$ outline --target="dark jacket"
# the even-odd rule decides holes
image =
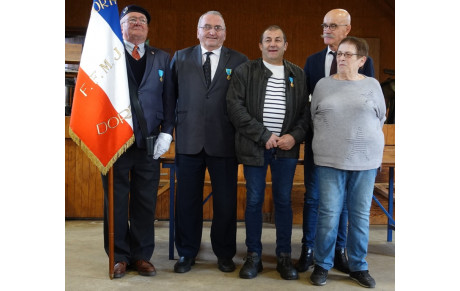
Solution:
[[[138,86],[134,73],[131,68],[128,59],[131,56],[126,56],[127,69],[128,75],[128,82],[130,91],[137,91],[139,102],[142,108],[146,122],[148,135],[158,135],[160,131],[173,135],[175,116],[175,98],[173,89],[172,76],[170,68],[170,55],[164,51],[147,45],[145,45],[146,68],[141,82]],[[135,110],[131,107],[133,119],[133,129],[137,146],[141,148],[145,148],[145,142],[139,124]],[[162,76],[160,76],[160,71],[162,71]]]
[[[272,134],[263,124],[263,111],[265,99],[265,93],[268,79],[273,73],[264,66],[262,58],[247,62],[239,66],[234,72],[227,95],[227,105],[229,117],[235,128],[236,151],[238,162],[246,165],[259,166],[263,166],[265,146]],[[286,110],[285,117],[282,128],[281,135],[288,134],[292,135],[296,142],[295,146],[291,150],[285,151],[277,148],[277,157],[284,158],[299,158],[299,152],[300,144],[304,139],[310,117],[310,111],[307,105],[307,93],[305,75],[301,68],[288,61],[284,60],[284,64],[286,87]],[[293,86],[291,86],[290,76],[293,81]]]
[[[229,48],[222,47],[218,65],[213,79],[209,88],[207,88],[202,66],[201,46],[197,45],[182,50],[176,51],[172,60],[171,65],[177,100],[176,150],[176,154],[198,154],[203,148],[208,155],[222,157],[235,157],[234,138],[234,129],[227,116],[226,99],[227,90],[230,82],[228,76],[239,65],[248,60],[246,56]]]

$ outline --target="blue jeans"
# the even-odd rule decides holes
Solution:
[[[319,192],[320,196],[319,205],[319,212],[314,257],[316,264],[327,270],[333,268],[335,244],[342,207],[345,199],[347,201],[349,225],[348,228],[347,251],[349,266],[351,272],[368,270],[368,265],[365,259],[367,252],[369,237],[369,218],[375,180],[377,169],[358,171],[350,171],[337,169],[328,167],[318,166],[317,169],[319,177]]]
[[[264,166],[252,166],[244,165],[244,173],[246,181],[246,186],[247,194],[245,215],[246,233],[246,245],[249,252],[254,252],[261,256],[262,250],[261,236],[262,234],[262,206],[264,201],[266,182],[267,168],[269,164],[272,176],[272,193],[274,202],[275,214],[276,240],[276,254],[278,257],[281,252],[286,253],[291,253],[291,245],[292,223],[293,216],[291,204],[291,193],[294,175],[297,163],[297,159],[291,158],[276,158],[275,153],[275,148],[270,150],[265,150],[265,159]]]
[[[308,136],[305,144],[304,165],[304,183],[306,190],[304,197],[303,220],[303,231],[302,244],[310,248],[314,248],[315,244],[316,230],[317,228],[319,197],[318,176],[315,164],[314,165],[313,154],[311,146],[311,136]],[[347,235],[348,213],[346,202],[344,199],[343,209],[340,218],[339,226],[337,235],[336,248],[345,248],[346,246]]]

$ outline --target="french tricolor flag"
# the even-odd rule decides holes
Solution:
[[[116,1],[102,1],[94,0],[82,54],[76,83],[69,128],[69,133],[72,138],[82,149],[103,174],[106,174],[116,160],[134,141],[133,129],[126,67],[124,43],[122,37],[118,11]]]

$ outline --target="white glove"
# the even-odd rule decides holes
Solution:
[[[154,152],[153,159],[157,159],[161,156],[167,151],[169,150],[170,144],[172,140],[172,135],[165,133],[160,133],[158,137],[155,142],[154,147]]]

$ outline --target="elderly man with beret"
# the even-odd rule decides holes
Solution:
[[[120,278],[125,275],[127,266],[131,265],[142,276],[154,276],[156,272],[155,268],[150,261],[155,247],[154,236],[154,224],[156,203],[160,172],[160,163],[158,158],[169,149],[174,126],[175,102],[170,71],[170,57],[168,53],[146,44],[149,23],[151,18],[148,11],[138,5],[129,5],[122,10],[120,14],[121,30],[125,46],[125,51],[135,142],[120,157],[113,166],[114,212],[114,278]],[[108,254],[108,205],[107,201],[108,185],[107,176],[102,176],[104,191],[104,247]]]

